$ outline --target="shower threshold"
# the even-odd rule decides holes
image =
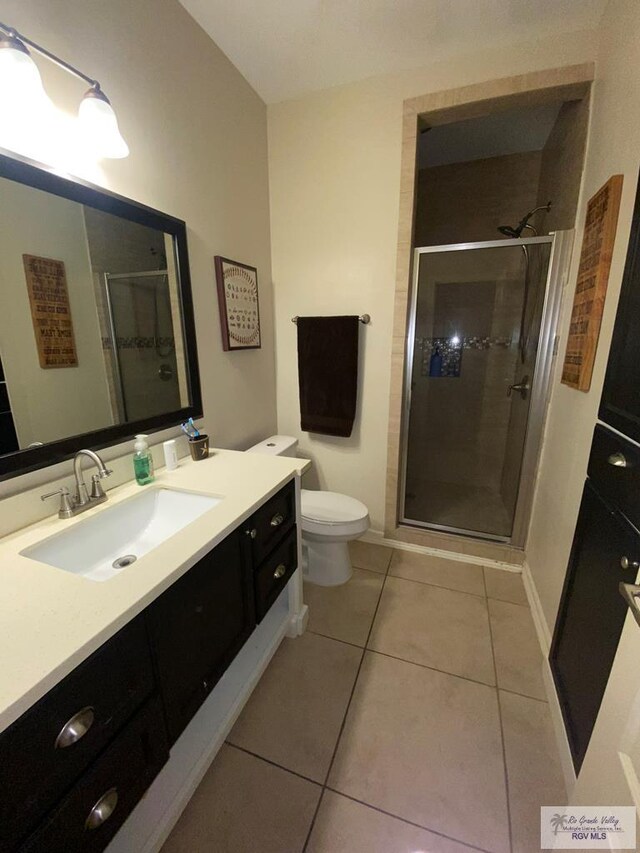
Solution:
[[[405,518],[401,518],[399,524],[404,527],[425,529],[445,533],[457,535],[464,537],[503,544],[510,544],[511,540],[511,536],[505,536],[478,531],[426,522],[414,519]]]

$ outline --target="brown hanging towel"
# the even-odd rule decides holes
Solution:
[[[358,371],[358,346],[359,320],[357,316],[336,316],[332,317],[297,317],[297,328],[299,388],[301,416],[301,427],[303,431],[343,437],[349,437],[352,431],[356,408]]]

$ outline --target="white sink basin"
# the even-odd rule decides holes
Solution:
[[[23,556],[96,581],[107,581],[219,503],[223,498],[164,488],[147,488],[143,493],[101,511],[92,517],[21,552]]]

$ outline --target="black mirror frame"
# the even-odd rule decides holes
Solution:
[[[139,433],[149,433],[175,426],[191,417],[199,419],[203,415],[194,317],[185,222],[79,179],[65,177],[42,165],[0,149],[0,177],[5,178],[162,231],[173,236],[178,271],[187,380],[190,406],[144,419],[116,425],[51,442],[39,447],[21,450],[0,456],[0,481],[5,480],[70,459],[81,448],[101,449],[127,440]]]

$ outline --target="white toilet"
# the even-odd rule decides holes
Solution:
[[[301,489],[301,500],[303,555],[303,572],[306,580],[324,586],[340,585],[348,581],[353,573],[348,550],[348,542],[363,535],[369,527],[368,508],[357,499],[335,492]],[[254,452],[293,457],[297,456],[297,439],[290,436],[274,435],[249,448],[247,452]]]

